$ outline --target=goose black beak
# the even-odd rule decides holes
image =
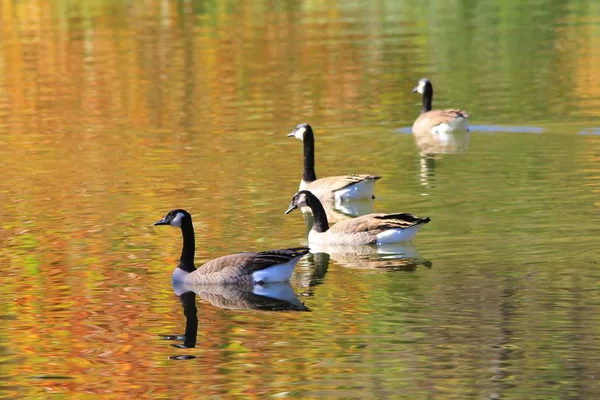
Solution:
[[[294,210],[297,209],[297,205],[295,205],[291,204],[287,210],[285,211],[284,215],[286,215],[290,213]]]
[[[288,132],[287,137],[294,137],[294,135],[295,137],[294,132],[290,132],[292,133],[289,133]]]
[[[163,225],[168,225],[168,224],[165,220],[164,218],[159,221],[158,221],[153,224],[154,226]]]

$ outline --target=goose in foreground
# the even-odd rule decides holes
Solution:
[[[370,175],[360,175],[356,174],[341,176],[334,176],[317,179],[314,166],[314,159],[315,147],[313,130],[309,124],[304,123],[298,125],[287,137],[294,137],[302,141],[304,148],[304,165],[303,176],[298,190],[309,190],[322,200],[334,199],[337,202],[361,199],[374,199],[373,192],[375,182],[382,176]]]
[[[420,116],[415,121],[412,127],[413,133],[417,135],[425,135],[432,134],[436,136],[441,140],[444,140],[445,135],[452,132],[468,132],[468,114],[465,110],[456,109],[432,110],[433,87],[430,81],[425,78],[421,78],[418,82],[417,86],[413,89],[413,93],[417,92],[422,94],[422,107]]]
[[[297,208],[306,206],[311,208],[314,219],[308,238],[309,243],[358,245],[365,244],[374,244],[381,245],[412,240],[423,225],[430,221],[430,217],[420,218],[408,213],[388,214],[378,213],[368,214],[352,219],[341,221],[330,228],[322,205],[318,198],[309,191],[301,190],[294,195],[285,215]]]
[[[195,238],[191,215],[186,210],[176,209],[171,211],[162,219],[153,225],[169,225],[181,228],[183,239],[183,247],[179,263],[172,276],[173,282],[204,285],[211,284],[227,285],[260,284],[289,281],[295,266],[302,256],[308,253],[309,249],[304,247],[282,249],[259,252],[248,252],[223,256],[212,260],[204,264],[197,269],[194,264],[195,248]]]

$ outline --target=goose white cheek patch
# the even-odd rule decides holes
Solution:
[[[173,226],[181,227],[183,216],[184,218],[184,214],[180,213],[176,213],[178,214],[171,220],[170,225]]]
[[[302,194],[298,197],[297,202],[297,206],[300,207],[307,207],[306,195]]]
[[[306,130],[306,128],[304,127],[302,127],[298,129],[297,128],[294,134],[295,138],[300,139],[298,140],[303,140],[304,134]]]

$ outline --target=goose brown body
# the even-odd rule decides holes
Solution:
[[[464,110],[457,108],[453,108],[437,110],[432,110],[433,88],[431,83],[428,79],[424,78],[419,81],[417,86],[413,89],[413,93],[417,92],[422,94],[422,106],[420,114],[412,125],[412,130],[415,135],[434,135],[458,131],[468,131],[468,120],[469,114]]]
[[[293,248],[256,252],[247,252],[223,256],[212,260],[202,265],[195,271],[189,274],[185,280],[186,283],[197,285],[216,284],[228,285],[232,284],[237,285],[244,285],[257,283],[253,279],[254,273],[277,265],[285,264],[308,253],[308,248],[300,247]]]
[[[452,122],[462,119],[466,120],[469,116],[466,111],[458,109],[446,109],[444,110],[432,110],[419,115],[413,124],[412,129],[413,133],[424,134],[431,133],[433,128],[442,124],[452,124]]]

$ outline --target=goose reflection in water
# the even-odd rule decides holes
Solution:
[[[420,180],[422,185],[426,187],[433,187],[433,182],[435,174],[436,164],[442,155],[447,155],[454,154],[456,155],[468,153],[471,132],[466,132],[456,132],[440,134],[436,134],[428,133],[420,135],[416,134],[414,136],[416,144],[419,149],[420,161]]]
[[[419,116],[415,121],[411,129],[421,156],[420,171],[421,181],[424,186],[430,187],[429,179],[433,174],[435,166],[435,156],[443,154],[458,154],[467,152],[470,139],[470,132],[468,120],[469,115],[466,111],[458,108],[438,109],[433,109],[432,105],[434,92],[432,83],[429,79],[423,78],[418,81],[417,85],[412,92],[422,94],[422,108]]]
[[[432,268],[432,262],[421,257],[412,243],[400,243],[402,244],[380,245],[311,245],[311,252],[300,263],[294,274],[293,280],[295,286],[303,288],[302,296],[312,296],[316,287],[322,284],[325,279],[331,261],[343,267],[358,269],[366,269],[384,271],[396,271],[413,272],[419,267]]]
[[[433,133],[429,132],[420,134],[414,133],[415,142],[419,150],[421,156],[427,156],[451,154],[463,154],[468,152],[471,131],[467,131],[465,132]]]
[[[286,282],[257,285],[193,285],[181,283],[178,284],[174,283],[173,288],[177,295],[181,296],[187,292],[194,292],[202,299],[211,304],[217,307],[227,309],[246,309],[272,311],[309,311],[309,309],[299,300],[290,284]]]
[[[442,155],[447,155],[454,154],[458,155],[468,153],[471,135],[472,132],[492,134],[497,133],[524,134],[543,134],[544,128],[532,126],[515,126],[493,125],[469,125],[469,131],[455,131],[447,133],[414,132],[415,143],[419,149],[420,159],[420,173],[422,186],[431,187],[431,181],[435,173],[436,161],[440,159]],[[406,133],[411,133],[403,128],[399,131]]]
[[[330,258],[329,254],[321,252],[317,252],[313,253],[310,253],[301,261],[302,265],[296,269],[293,277],[294,285],[301,288],[305,289],[305,291],[301,293],[301,296],[313,296],[315,287],[322,284],[325,278],[329,265]]]
[[[362,269],[378,269],[388,271],[415,271],[420,265],[430,269],[433,263],[422,258],[413,243],[409,242],[383,245],[323,245],[319,244],[311,245],[311,253],[324,253],[328,254],[330,259],[344,267]]]
[[[195,302],[196,295],[205,301],[216,307],[233,310],[240,310],[244,309],[251,310],[274,311],[311,311],[298,298],[290,284],[286,283],[274,283],[259,285],[244,285],[240,286],[230,285],[195,285],[183,283],[172,283],[175,294],[179,296],[186,320],[185,335],[165,335],[161,337],[166,340],[176,340],[184,342],[172,346],[180,348],[194,348],[196,344],[198,324],[197,309]],[[189,355],[177,355],[169,358],[176,359],[188,359],[196,357]]]

